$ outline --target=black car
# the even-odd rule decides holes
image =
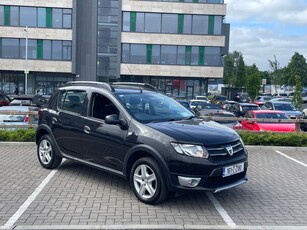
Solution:
[[[252,103],[235,103],[237,104],[232,104],[232,106],[228,108],[229,111],[233,113],[238,117],[244,117],[247,112],[251,110],[258,110],[262,109],[257,105]]]
[[[168,194],[180,191],[195,191],[199,190],[216,192],[246,183],[247,159],[247,152],[242,141],[236,132],[212,121],[207,122],[197,118],[189,111],[174,100],[154,90],[146,84],[112,84],[92,82],[70,82],[55,92],[39,114],[39,125],[36,131],[37,154],[39,162],[44,168],[51,169],[59,166],[64,157],[123,177],[129,180],[136,197],[141,201],[148,204],[153,204],[161,202],[167,198]]]

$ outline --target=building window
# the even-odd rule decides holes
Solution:
[[[212,66],[217,66],[221,65],[221,48],[219,47],[205,47],[205,65]]]
[[[13,26],[18,26],[19,24],[19,7],[11,6],[10,7],[10,25]]]
[[[72,10],[70,9],[63,9],[63,28],[72,28]]]
[[[46,8],[38,8],[37,11],[38,27],[46,27]]]
[[[63,41],[63,60],[71,60],[72,46],[71,41]]]
[[[160,45],[152,45],[152,54],[151,63],[154,64],[159,64],[160,62]]]
[[[47,28],[51,28],[52,26],[52,8],[46,8],[46,26]]]
[[[61,60],[62,58],[62,41],[52,41],[52,59],[55,60]]]
[[[136,16],[136,30],[134,31],[139,32],[144,32],[145,14],[143,13],[137,13]]]
[[[43,40],[43,59],[46,60],[50,60],[51,58],[51,40]]]
[[[129,56],[130,52],[130,45],[128,44],[123,44],[122,47],[122,62],[125,63],[129,63],[130,57],[129,58],[130,54]]]
[[[193,46],[191,49],[191,65],[199,65],[199,47],[197,46]]]
[[[140,44],[131,44],[130,51],[130,59],[131,63],[146,63],[146,45]]]
[[[52,11],[52,28],[62,28],[62,9],[57,9],[53,8]]]
[[[10,6],[4,6],[4,24],[5,26],[9,26],[10,24]]]
[[[19,39],[10,39],[2,38],[2,57],[5,58],[9,58],[18,59],[19,57]]]
[[[36,27],[37,25],[37,15],[36,8],[32,7],[20,7],[20,21],[19,25],[22,26]]]
[[[130,27],[131,31],[135,31],[136,29],[136,12],[131,12],[130,15]]]
[[[27,58],[30,59],[36,59],[37,57],[37,40],[29,39],[28,40],[28,49]],[[20,39],[20,57],[21,59],[25,59],[26,57],[26,40],[24,39]]]
[[[0,4],[0,25],[4,25],[4,6],[1,6]]]
[[[158,33],[161,32],[161,14],[153,13],[146,13],[145,16],[145,32],[154,32]]]
[[[223,19],[222,16],[215,16],[214,19],[214,34],[217,35],[221,35],[222,31],[222,23]]]
[[[168,45],[162,45],[161,48],[161,63],[164,64],[176,64],[176,58],[177,60],[176,53],[176,46]]]
[[[162,33],[177,33],[178,31],[178,15],[176,14],[162,14]]]
[[[182,65],[186,64],[185,63],[185,46],[178,46],[177,49],[177,64]]]
[[[192,30],[192,34],[208,34],[208,16],[202,15],[193,15]]]
[[[130,31],[130,12],[124,12],[123,15],[123,24],[122,22],[123,26],[123,31],[125,31],[123,32]]]

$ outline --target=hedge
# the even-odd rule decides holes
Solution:
[[[307,133],[284,133],[262,132],[257,132],[237,131],[243,140],[246,145],[274,146],[288,146],[307,147]],[[19,129],[14,131],[8,130],[0,130],[0,141],[3,142],[7,141],[14,142],[35,142],[35,129]]]

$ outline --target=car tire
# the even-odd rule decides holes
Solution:
[[[133,165],[130,175],[130,183],[132,187],[133,191],[138,199],[142,202],[148,204],[157,204],[163,202],[167,198],[169,193],[167,189],[166,184],[164,177],[162,173],[163,170],[159,167],[157,163],[153,158],[149,157],[139,158]]]
[[[44,168],[48,169],[52,169],[56,168],[60,165],[62,161],[62,157],[58,156],[55,152],[54,145],[52,140],[49,135],[45,135],[41,137],[37,146],[37,153],[38,159],[40,163]]]

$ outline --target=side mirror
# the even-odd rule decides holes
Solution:
[[[105,122],[106,124],[115,125],[120,125],[122,129],[125,129],[127,126],[127,124],[125,120],[123,119],[119,119],[119,116],[116,114],[110,114],[112,115],[107,115],[105,118]]]

